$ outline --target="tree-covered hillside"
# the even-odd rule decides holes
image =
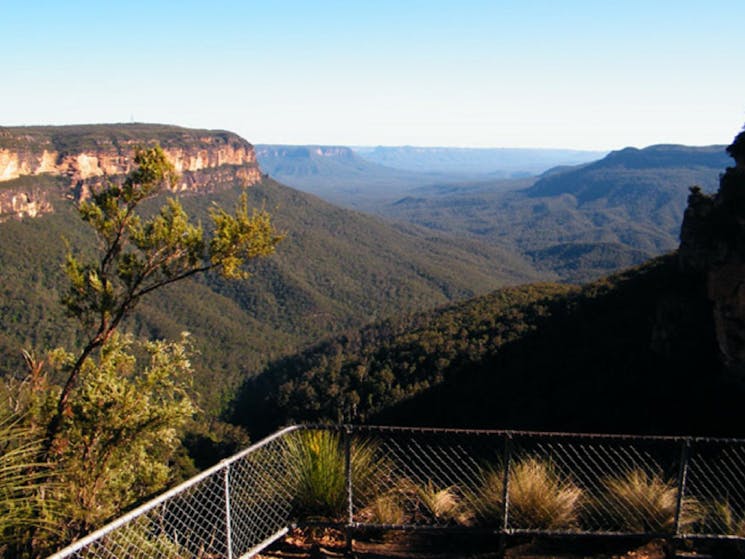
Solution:
[[[702,296],[700,280],[680,274],[675,254],[580,288],[546,284],[509,288],[435,311],[389,321],[333,338],[297,355],[275,361],[245,384],[235,406],[234,418],[251,431],[262,434],[293,421],[331,421],[348,420],[405,425],[657,433],[744,434],[740,406],[734,405],[743,392],[724,375],[717,354],[709,302]]]
[[[336,208],[315,198],[269,180],[246,190],[253,206],[267,208],[286,237],[273,257],[256,264],[253,277],[246,282],[228,282],[213,275],[168,287],[157,298],[145,299],[131,320],[128,327],[141,336],[174,339],[185,329],[191,332],[200,353],[196,361],[206,408],[218,410],[240,380],[255,373],[266,362],[324,336],[400,312],[409,312],[482,293],[502,285],[518,283],[539,277],[529,264],[507,251],[480,244],[461,245],[410,227],[392,227],[375,218]],[[56,213],[35,219],[12,220],[0,225],[0,267],[4,279],[0,302],[0,363],[3,374],[14,374],[22,368],[21,349],[33,348],[40,352],[60,342],[74,345],[72,330],[59,305],[65,240],[83,250],[93,242],[67,200],[56,200]],[[225,208],[233,207],[241,190],[237,187],[218,193],[182,198],[187,212],[207,222],[207,210],[214,201]],[[55,178],[41,177],[53,186]]]
[[[265,434],[282,425],[300,421],[364,421],[387,408],[460,374],[487,357],[499,353],[505,345],[534,330],[556,304],[557,299],[576,289],[556,284],[533,284],[519,287],[507,288],[461,303],[431,311],[398,316],[321,342],[296,355],[274,361],[258,376],[247,380],[235,401],[233,419],[254,434]]]

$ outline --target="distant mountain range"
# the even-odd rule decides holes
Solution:
[[[422,172],[390,167],[370,161],[348,147],[334,146],[302,146],[256,145],[257,158],[263,171],[278,181],[322,198],[327,201],[340,206],[367,211],[400,198],[414,188],[424,188],[436,185],[447,185],[461,183],[474,177],[463,173]]]
[[[537,175],[557,166],[576,165],[597,160],[608,152],[558,149],[518,148],[476,148],[403,146],[397,147],[379,146],[377,147],[353,147],[354,151],[369,161],[393,168],[425,173],[438,173],[467,176],[486,175],[492,178],[516,178]]]
[[[261,166],[282,181],[337,203],[393,219],[422,226],[436,232],[508,247],[533,262],[538,269],[573,282],[586,281],[672,250],[677,244],[679,227],[690,186],[699,185],[705,191],[714,190],[720,171],[729,163],[723,146],[696,147],[661,145],[642,149],[628,148],[610,153],[601,159],[580,165],[553,167],[538,177],[518,179],[497,179],[494,174],[477,174],[477,170],[496,163],[499,155],[511,154],[510,164],[533,156],[537,157],[536,169],[552,155],[557,160],[593,155],[587,152],[542,152],[538,150],[469,150],[443,148],[345,148],[261,146],[256,153]],[[460,175],[453,172],[462,163]],[[402,169],[380,165],[380,161]]]

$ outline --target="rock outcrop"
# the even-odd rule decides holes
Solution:
[[[53,207],[46,192],[37,188],[25,188],[22,190],[16,191],[15,189],[6,191],[0,190],[0,223],[6,218],[12,216],[21,219],[27,217],[36,217],[42,214],[53,212]]]
[[[706,289],[706,294],[711,303],[719,353],[724,365],[739,378],[745,380],[745,132],[741,132],[727,151],[735,160],[735,167],[729,167],[721,177],[719,191],[713,195],[705,195],[696,187],[691,189],[681,231],[681,243],[679,251],[680,264],[684,272],[701,276]]]
[[[137,146],[159,143],[181,176],[177,190],[181,192],[210,192],[238,183],[247,187],[260,181],[261,177],[253,146],[242,138],[231,132],[187,129],[171,126],[139,124],[121,124],[117,125],[102,125],[0,128],[0,221],[12,217],[32,217],[52,210],[49,193],[25,181],[20,185],[17,179],[42,175],[56,176],[62,178],[62,196],[74,199],[86,199],[92,188],[126,174],[132,169],[134,151]]]

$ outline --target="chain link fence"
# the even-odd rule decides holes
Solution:
[[[293,525],[325,524],[353,530],[370,529],[487,531],[495,534],[656,536],[695,539],[745,539],[745,440],[668,437],[647,437],[384,427],[328,426],[290,426],[54,555],[53,559],[80,558],[142,559],[146,558],[235,559],[252,556],[287,533]]]

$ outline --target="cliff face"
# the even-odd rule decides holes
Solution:
[[[711,302],[719,352],[724,365],[739,378],[745,379],[745,132],[739,134],[727,151],[735,160],[736,166],[728,168],[721,178],[719,191],[712,196],[703,195],[696,187],[691,189],[681,231],[681,243],[679,253],[681,267],[686,273],[699,275],[705,284],[707,296]]]
[[[21,219],[25,217],[36,217],[39,215],[52,212],[53,208],[48,196],[43,190],[36,188],[25,188],[21,191],[10,190],[4,191],[0,190],[0,223],[11,216]]]
[[[181,176],[177,191],[195,193],[212,191],[239,183],[247,187],[260,181],[261,175],[252,145],[231,132],[186,129],[172,126],[125,124],[60,127],[24,127],[0,129],[0,220],[12,217],[32,217],[52,210],[50,193],[23,181],[24,186],[19,185],[17,179],[42,175],[58,176],[62,179],[63,191],[55,194],[74,199],[85,199],[92,189],[108,180],[114,180],[132,170],[134,150],[138,146],[159,143]]]

